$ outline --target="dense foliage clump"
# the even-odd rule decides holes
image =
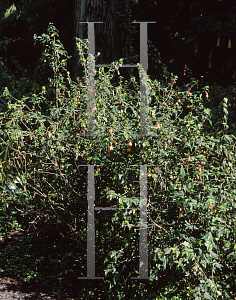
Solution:
[[[95,126],[93,136],[87,136],[87,82],[88,74],[85,57],[87,41],[77,39],[77,45],[85,75],[73,82],[67,69],[68,55],[59,39],[57,29],[51,23],[47,33],[34,38],[44,46],[41,62],[51,66],[53,75],[48,81],[48,86],[35,87],[34,92],[15,94],[12,86],[6,87],[2,96],[0,132],[1,161],[0,186],[0,235],[7,235],[14,230],[24,230],[28,235],[24,243],[1,251],[0,265],[7,270],[11,270],[19,277],[52,286],[54,290],[74,288],[81,299],[107,298],[172,299],[232,299],[235,282],[235,259],[236,255],[235,236],[235,127],[233,123],[234,113],[231,104],[235,94],[235,86],[225,89],[218,87],[201,86],[197,80],[191,79],[190,83],[178,86],[177,77],[169,73],[165,65],[160,63],[161,77],[157,80],[147,79],[148,92],[148,134],[140,137],[140,104],[139,83],[135,77],[126,80],[118,74],[122,60],[113,63],[106,73],[103,67],[96,70],[94,93]],[[133,210],[103,211],[95,212],[96,244],[96,276],[105,277],[104,281],[77,280],[86,275],[87,219],[87,165],[95,165],[95,206],[138,207],[140,198],[139,165],[148,165],[148,244],[150,280],[134,280],[129,277],[138,275],[139,214]],[[219,101],[213,107],[210,103],[213,97]]]

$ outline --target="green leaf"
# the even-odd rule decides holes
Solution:
[[[181,165],[180,172],[181,175],[184,180],[185,175],[186,175],[185,171],[183,167],[183,165]]]
[[[223,151],[226,157],[228,154],[228,152],[226,148],[224,147],[223,146]]]
[[[164,256],[163,259],[163,267],[165,271],[166,269],[166,256]]]
[[[8,147],[9,146],[6,146],[5,153],[3,161],[4,163],[7,159]]]
[[[180,198],[184,197],[184,195],[183,191],[175,191],[174,194],[175,197],[180,197]]]

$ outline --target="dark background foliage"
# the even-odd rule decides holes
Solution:
[[[161,54],[163,62],[168,63],[171,71],[179,77],[181,81],[186,80],[183,73],[186,64],[192,70],[195,77],[199,79],[204,75],[204,82],[215,83],[222,86],[234,83],[236,70],[235,55],[235,23],[236,9],[234,1],[219,1],[215,0],[207,1],[202,0],[180,1],[143,1],[124,1],[120,11],[121,17],[119,21],[120,25],[120,36],[124,33],[130,35],[134,53],[126,49],[124,55],[139,55],[139,27],[135,24],[133,36],[127,29],[127,24],[122,28],[122,23],[135,20],[140,21],[156,21],[156,24],[148,24],[148,38],[155,47]],[[21,76],[21,69],[27,69],[32,75],[36,66],[41,53],[39,46],[34,46],[33,39],[33,33],[41,34],[46,31],[49,22],[53,22],[60,33],[61,40],[69,54],[73,55],[74,42],[73,38],[74,26],[73,17],[74,1],[53,0],[35,1],[23,0],[14,2],[16,9],[9,17],[4,18],[5,11],[14,3],[10,1],[2,1],[1,10],[0,35],[1,40],[12,39],[6,47],[2,45],[0,55],[4,57],[7,65],[13,73],[17,72],[17,77]],[[149,74],[155,76],[156,72],[154,64],[150,60],[149,69]],[[72,70],[73,60],[69,60],[69,69]],[[232,48],[227,48],[230,37]],[[216,45],[220,35],[219,47]]]

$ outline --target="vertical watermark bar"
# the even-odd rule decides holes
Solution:
[[[87,277],[94,278],[95,278],[95,226],[94,213],[95,193],[95,189],[94,170],[94,166],[92,165],[88,165],[88,172],[87,193],[88,209],[87,236]]]
[[[87,277],[80,277],[77,279],[105,279],[102,277],[96,277],[95,274],[95,220],[94,216],[95,196],[95,188],[94,169],[94,165],[83,165],[81,166],[86,166],[88,167],[87,178],[87,200],[88,204],[87,223]]]
[[[95,41],[94,24],[97,23],[104,23],[102,22],[78,22],[81,23],[87,23],[88,25],[88,48],[87,55],[88,53],[87,64],[87,96],[87,135],[88,137],[94,135],[95,121],[95,113],[96,109],[95,96],[94,87],[95,89],[95,82],[94,78],[95,70]]]
[[[88,89],[87,94],[88,98],[87,103],[87,136],[92,136],[94,132],[95,122],[95,111],[96,107],[94,91],[95,83],[94,77],[95,69],[95,41],[94,26],[94,22],[88,22],[88,57],[87,64],[88,72],[87,85]]]
[[[139,278],[142,279],[148,279],[148,250],[147,229],[147,192],[148,194],[147,187],[147,165],[141,165],[140,168],[140,232],[139,251],[140,255],[139,270]]]
[[[140,137],[147,136],[148,130],[148,98],[149,92],[147,82],[148,60],[148,35],[147,24],[150,23],[157,23],[155,22],[147,22],[149,21],[141,22],[135,22],[137,21],[131,23],[140,23],[140,74],[139,72],[140,80]]]
[[[147,102],[148,94],[147,80],[148,60],[148,55],[147,34],[147,22],[143,23],[140,23],[140,62],[141,66],[140,71],[140,98],[141,96],[140,103],[140,135],[142,136],[146,136],[147,134],[147,128],[148,106]]]
[[[140,165],[140,216],[139,237],[139,276],[137,277],[131,277],[131,279],[149,279],[148,272],[148,244],[147,231],[148,227],[147,222],[147,203],[148,197],[147,176],[147,166],[149,165]]]

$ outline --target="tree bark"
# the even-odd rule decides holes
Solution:
[[[96,64],[109,64],[113,61],[119,59],[121,56],[121,47],[118,46],[120,41],[120,35],[117,24],[117,16],[116,12],[118,12],[123,1],[111,0],[75,0],[74,17],[74,36],[83,39],[88,39],[87,29],[88,25],[84,23],[77,23],[80,22],[86,22],[90,21],[93,22],[104,22],[99,24],[94,23],[95,33],[95,53],[101,52],[100,58],[96,60]],[[78,54],[75,47],[74,50],[74,75],[78,74]]]

